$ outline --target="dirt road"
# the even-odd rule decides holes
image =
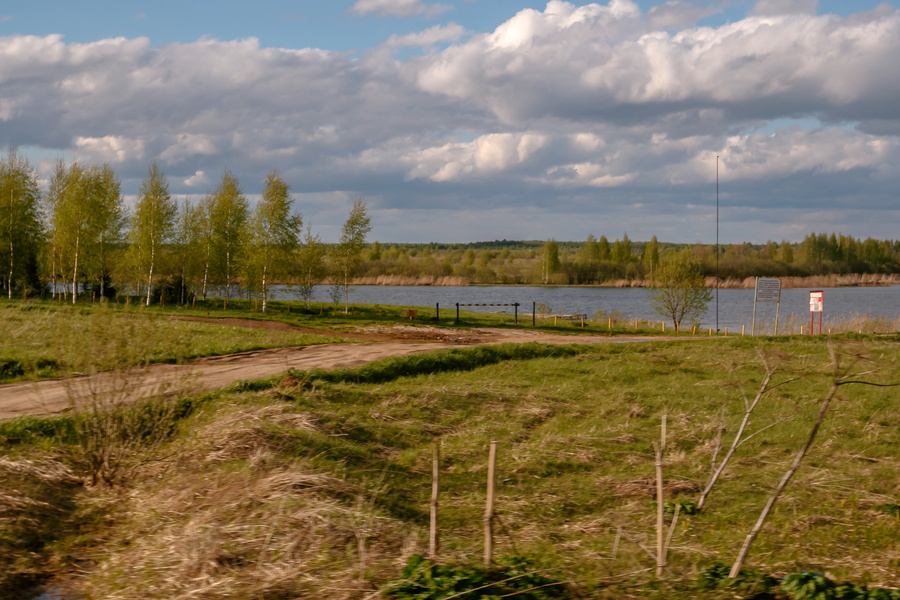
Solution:
[[[672,340],[668,338],[590,336],[549,334],[525,330],[484,329],[452,330],[429,327],[395,326],[361,328],[349,335],[343,333],[334,335],[376,341],[357,343],[340,343],[253,351],[201,359],[182,365],[158,364],[117,374],[59,378],[10,384],[0,386],[0,420],[26,415],[49,414],[64,411],[69,407],[71,398],[109,397],[116,394],[130,398],[151,394],[162,388],[184,387],[194,393],[221,388],[237,381],[262,379],[281,374],[291,368],[298,369],[352,367],[385,358],[466,345],[537,342],[557,344],[615,342],[642,340]],[[225,324],[252,327],[291,327],[286,324],[230,319]]]

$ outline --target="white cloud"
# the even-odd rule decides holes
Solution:
[[[144,142],[139,139],[130,139],[120,136],[86,137],[79,136],[74,139],[74,146],[78,156],[89,163],[121,163],[131,160],[141,160],[144,156]]]
[[[615,189],[615,201],[663,213],[684,202],[702,206],[718,152],[729,186],[742,186],[741,203],[797,210],[823,201],[833,210],[873,210],[893,203],[900,192],[900,60],[900,12],[886,8],[845,18],[773,9],[716,27],[696,27],[690,22],[711,9],[675,0],[644,14],[629,0],[579,6],[553,0],[541,11],[523,9],[493,31],[468,36],[461,26],[452,23],[390,38],[376,50],[358,55],[320,50],[263,47],[254,39],[152,45],[146,38],[67,43],[59,36],[0,36],[0,144],[43,149],[43,156],[74,155],[87,162],[115,162],[125,188],[135,192],[152,157],[164,162],[175,192],[197,192],[226,167],[234,169],[250,193],[256,193],[266,173],[275,166],[303,197],[327,197],[333,193],[376,198],[380,210],[420,206],[463,206],[468,210],[529,205],[576,212],[595,205],[599,188]],[[453,41],[449,48],[399,59],[391,55],[390,47],[428,46]],[[813,122],[811,130],[781,128],[772,135],[748,132],[771,129],[770,121]],[[324,206],[308,216],[325,225]]]
[[[191,187],[196,187],[208,184],[209,183],[209,179],[206,174],[203,170],[198,170],[192,175],[184,179],[184,185]]]
[[[469,143],[454,143],[413,152],[402,158],[403,162],[414,164],[407,175],[409,179],[426,178],[436,182],[458,181],[463,179],[501,173],[525,163],[547,143],[547,136],[532,133],[518,134],[502,133],[484,135]]]
[[[423,15],[431,17],[441,14],[452,8],[448,5],[426,3],[421,0],[358,0],[348,11],[361,15],[374,13],[381,17],[388,16],[406,16]]]
[[[386,46],[397,47],[422,47],[431,45],[442,42],[453,42],[458,40],[466,32],[465,28],[453,22],[443,26],[439,25],[434,26],[423,31],[399,36],[395,34],[391,35],[385,43]]]
[[[702,5],[684,0],[669,0],[661,4],[657,5],[648,10],[647,19],[651,29],[678,29],[693,26],[700,20],[721,12],[721,8],[710,5]]]
[[[818,5],[818,0],[757,0],[750,14],[768,16],[793,14],[814,15],[817,13]]]

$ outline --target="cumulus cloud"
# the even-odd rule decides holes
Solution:
[[[701,5],[683,0],[669,0],[664,3],[650,8],[647,13],[647,19],[649,26],[653,29],[679,29],[695,25],[700,20],[721,12],[721,8],[708,5]]]
[[[453,42],[459,40],[465,32],[465,28],[455,23],[450,22],[446,25],[437,25],[420,32],[403,35],[392,34],[385,43],[386,46],[395,47],[419,47],[430,46],[442,42]]]
[[[793,14],[816,15],[818,7],[818,0],[758,0],[751,11],[750,15],[759,15],[768,16]]]
[[[189,187],[196,187],[205,185],[209,183],[209,179],[206,174],[203,170],[197,170],[194,174],[188,177],[183,180],[184,184]]]
[[[361,15],[374,13],[381,17],[388,16],[406,16],[423,15],[431,17],[441,14],[452,8],[448,5],[426,3],[421,0],[358,0],[348,11]]]
[[[135,191],[152,157],[164,162],[175,192],[196,192],[225,167],[235,170],[250,193],[257,192],[266,172],[276,166],[295,189],[310,197],[371,197],[373,210],[485,209],[548,207],[561,211],[610,210],[608,197],[665,215],[688,202],[697,206],[715,175],[715,154],[720,155],[723,176],[745,204],[799,210],[829,198],[830,210],[871,210],[888,205],[900,192],[900,60],[900,13],[890,7],[846,17],[815,15],[810,3],[757,3],[754,15],[716,27],[695,26],[712,8],[685,0],[672,0],[644,13],[630,0],[579,6],[553,0],[542,10],[522,9],[492,31],[471,35],[454,22],[390,38],[377,50],[359,55],[313,49],[264,48],[255,38],[227,41],[207,39],[154,47],[147,38],[117,38],[70,44],[57,35],[0,37],[0,144],[39,148],[115,165],[126,187]],[[354,4],[355,13],[424,14],[432,3],[371,1]],[[398,60],[380,48],[427,47],[450,41],[451,46]],[[814,125],[773,129],[768,123],[794,121]]]

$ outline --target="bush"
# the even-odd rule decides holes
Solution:
[[[530,572],[530,561],[520,556],[511,556],[499,558],[497,567],[488,572],[481,568],[466,566],[444,566],[425,559],[420,555],[413,555],[402,571],[400,579],[388,583],[382,590],[382,596],[386,598],[426,600],[436,600],[451,597],[461,600],[491,600],[509,596],[522,600],[542,600],[568,597],[565,584]]]

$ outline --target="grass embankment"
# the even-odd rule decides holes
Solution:
[[[743,592],[698,589],[699,570],[716,560],[730,564],[766,499],[804,441],[832,379],[823,339],[722,339],[705,344],[673,342],[582,347],[508,346],[458,349],[338,371],[302,373],[187,400],[162,415],[172,421],[161,446],[132,445],[133,453],[120,455],[130,468],[115,486],[86,486],[86,449],[76,436],[78,415],[0,423],[7,454],[0,464],[0,592],[66,572],[80,573],[72,583],[85,598],[364,598],[396,576],[409,555],[425,551],[433,439],[442,441],[441,562],[460,565],[480,564],[488,442],[499,441],[497,553],[528,556],[542,575],[569,583],[570,597],[730,598]],[[898,585],[898,520],[878,507],[898,503],[900,454],[896,388],[849,386],[842,389],[811,450],[754,546],[747,565],[775,575],[807,570],[871,585]],[[667,501],[694,503],[709,474],[724,405],[723,456],[744,410],[739,385],[751,396],[764,375],[756,350],[762,348],[778,370],[773,383],[800,377],[765,394],[747,432],[773,425],[741,446],[700,514],[682,514],[673,534],[667,574],[662,582],[653,577],[654,560],[642,549],[655,547],[654,463],[651,443],[659,438],[660,415],[668,413],[668,442],[664,468]],[[900,382],[900,347],[895,340],[836,340],[842,354],[862,352],[875,361],[858,366],[879,382]]]

